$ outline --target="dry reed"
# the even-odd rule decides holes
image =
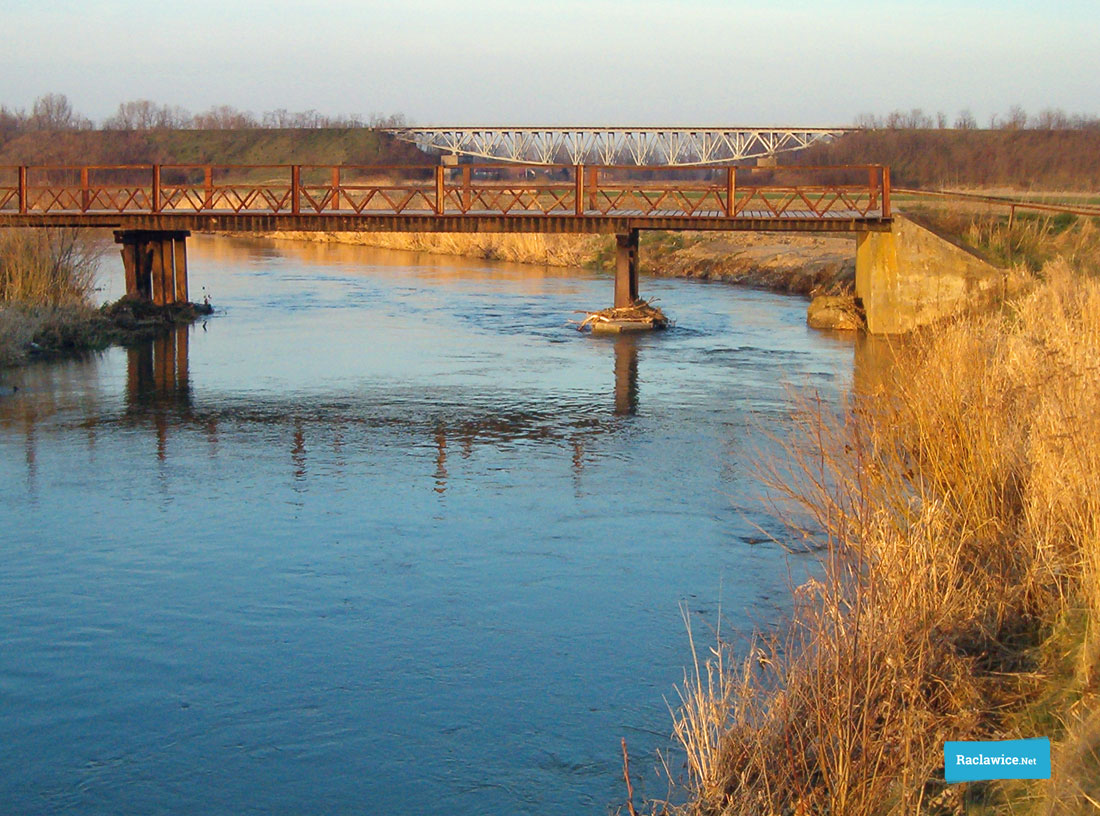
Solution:
[[[102,244],[82,230],[58,228],[54,229],[14,229],[0,230],[0,303],[17,303],[37,307],[88,304],[94,289],[99,260],[103,253]]]
[[[0,367],[22,362],[33,339],[45,335],[67,341],[77,335],[94,315],[90,302],[94,291],[99,262],[105,250],[103,242],[85,231],[73,229],[0,229]]]
[[[612,243],[608,236],[553,235],[528,233],[377,233],[371,232],[314,234],[283,232],[276,237],[340,242],[391,249],[480,258],[555,266],[591,266],[609,253]]]
[[[943,783],[943,741],[1048,735],[1055,740],[1055,785],[972,786],[969,793],[995,812],[1086,813],[1100,797],[1100,708],[1096,661],[1100,648],[1100,284],[1059,259],[1042,268],[1042,282],[997,314],[945,324],[898,345],[892,373],[875,393],[856,393],[838,416],[809,399],[796,416],[796,430],[781,457],[762,468],[787,517],[808,520],[793,526],[796,535],[813,537],[821,544],[821,576],[799,588],[793,624],[785,636],[762,642],[738,665],[721,646],[686,679],[674,725],[686,753],[693,812],[709,814],[906,814],[963,812],[962,788]]]

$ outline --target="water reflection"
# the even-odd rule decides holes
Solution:
[[[53,377],[35,376],[35,366],[25,370],[19,397],[0,403],[0,427],[21,432],[28,480],[34,482],[39,438],[38,426],[58,414],[79,407],[88,447],[95,447],[97,427],[114,421],[128,426],[151,426],[155,434],[155,457],[165,462],[172,434],[198,431],[205,437],[210,456],[218,455],[222,426],[228,423],[238,430],[252,426],[282,427],[294,478],[300,482],[309,476],[309,451],[330,450],[329,461],[342,468],[344,445],[367,444],[364,435],[376,432],[398,432],[416,446],[426,437],[434,451],[433,490],[445,494],[449,477],[448,458],[456,449],[467,459],[477,444],[502,447],[521,441],[562,444],[577,478],[582,474],[588,457],[586,439],[621,430],[621,418],[636,417],[640,408],[640,350],[652,338],[625,333],[612,340],[612,404],[480,406],[410,405],[407,395],[388,400],[383,396],[340,395],[306,402],[292,392],[274,402],[232,401],[213,394],[198,407],[191,375],[190,334],[194,327],[180,327],[155,339],[126,349],[125,411],[113,420],[107,405],[108,395],[93,392],[95,359],[43,366]],[[893,367],[897,340],[861,336],[854,345],[854,391],[869,396],[881,394]],[[57,387],[59,380],[79,383],[78,391]]]
[[[854,352],[853,389],[857,395],[873,398],[884,394],[895,371],[896,362],[895,355],[907,342],[905,338],[885,336],[873,336],[860,334],[856,339]]]
[[[588,437],[614,433],[622,427],[620,418],[636,416],[639,409],[639,346],[645,340],[635,335],[621,335],[612,341],[612,401],[601,405],[597,393],[579,398],[573,403],[498,406],[411,404],[407,395],[388,400],[382,395],[340,395],[307,401],[293,392],[269,401],[228,399],[225,395],[209,394],[198,401],[190,369],[191,327],[180,326],[151,340],[125,349],[125,382],[121,414],[112,414],[110,393],[94,391],[96,358],[67,364],[84,370],[73,375],[87,391],[80,398],[83,427],[89,447],[94,447],[98,427],[113,425],[151,428],[155,437],[153,452],[159,463],[167,461],[173,436],[200,433],[205,437],[210,457],[218,455],[222,431],[227,424],[235,432],[250,428],[280,428],[278,436],[284,439],[295,481],[308,479],[310,453],[331,452],[326,460],[341,466],[345,444],[367,446],[369,434],[397,432],[417,448],[426,436],[435,452],[434,491],[444,495],[449,477],[448,457],[456,451],[466,460],[478,444],[504,448],[524,441],[560,446],[578,479],[586,466]],[[34,478],[39,425],[72,408],[72,392],[42,383],[23,389],[20,398],[0,404],[0,427],[18,427],[24,442],[29,480]],[[24,370],[25,381],[36,382],[32,368]],[[67,422],[54,430],[66,431]]]
[[[392,814],[414,813],[407,791],[451,814],[605,812],[623,797],[618,737],[627,729],[640,756],[653,756],[669,726],[664,700],[687,658],[678,603],[713,610],[719,591],[727,608],[765,622],[784,612],[790,570],[780,551],[753,537],[772,524],[734,463],[761,440],[760,423],[781,434],[789,408],[784,379],[833,395],[850,381],[852,345],[806,331],[803,303],[762,293],[677,281],[653,281],[684,327],[653,336],[587,337],[564,327],[574,309],[607,301],[610,282],[594,272],[560,270],[561,278],[479,262],[434,258],[371,270],[373,251],[343,247],[331,266],[263,248],[199,237],[195,242],[193,284],[211,286],[226,315],[143,346],[4,372],[20,392],[0,402],[0,515],[7,523],[0,591],[19,611],[0,632],[0,681],[19,716],[0,718],[0,741],[12,748],[0,762],[0,797],[13,812],[31,812],[50,796],[62,813],[97,814],[155,810],[169,788],[183,792],[180,809],[217,816],[249,810],[316,811],[317,779],[325,780],[325,810],[347,812],[364,800]],[[622,643],[639,659],[622,671]]]
[[[614,414],[619,415],[635,415],[638,409],[638,336],[633,334],[621,334],[615,339],[614,350],[614,365],[615,405]]]
[[[202,260],[220,263],[247,263],[260,266],[271,260],[287,261],[311,270],[327,269],[343,273],[367,270],[373,278],[380,273],[404,277],[417,277],[443,284],[466,282],[508,281],[519,294],[543,294],[549,291],[581,291],[568,285],[576,278],[575,270],[567,266],[512,262],[504,260],[481,261],[468,257],[411,250],[361,245],[336,241],[326,242],[264,238],[222,238],[211,240],[204,236],[196,236],[193,240]],[[400,242],[404,236],[396,235],[393,240]]]
[[[194,420],[189,373],[189,326],[180,326],[146,343],[127,348],[126,416],[134,421],[150,420],[156,431],[156,454],[159,461],[166,459],[169,428]]]

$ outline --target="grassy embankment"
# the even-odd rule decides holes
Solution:
[[[905,187],[1090,193],[1093,197],[1100,188],[1100,129],[1066,130],[933,130],[882,129],[851,132],[827,144],[814,146],[795,155],[797,163],[810,165],[881,164],[891,167],[892,184]]]
[[[19,134],[0,145],[0,165],[85,164],[109,165],[122,164],[225,164],[252,165],[275,164],[383,164],[426,163],[428,158],[412,146],[366,128],[269,129],[252,128],[236,130],[65,131],[45,134],[38,132]]]
[[[675,726],[687,752],[694,812],[710,814],[817,814],[1096,813],[1100,808],[1100,493],[1100,239],[1093,223],[1035,219],[1009,230],[1004,222],[974,220],[956,228],[1037,272],[1030,290],[994,313],[945,323],[894,345],[894,363],[874,386],[864,385],[836,415],[807,398],[783,458],[761,466],[797,541],[820,546],[821,576],[796,590],[796,612],[787,633],[760,639],[745,662],[737,663],[724,645],[689,678]],[[946,785],[942,778],[944,740],[1015,738],[1049,736],[1054,744],[1052,781]]]

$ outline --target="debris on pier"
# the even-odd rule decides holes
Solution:
[[[625,331],[641,331],[667,328],[671,323],[660,308],[642,299],[638,299],[630,306],[604,309],[596,312],[579,312],[588,315],[578,325],[578,330],[590,329],[595,333],[617,333]]]

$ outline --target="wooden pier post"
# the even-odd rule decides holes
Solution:
[[[121,252],[125,273],[127,296],[151,301],[158,305],[189,301],[187,259],[185,240],[191,234],[187,231],[120,230],[115,232],[115,242],[122,245]]]
[[[180,303],[189,302],[186,240],[185,236],[174,236],[171,240],[174,252],[175,298],[175,302]]]

